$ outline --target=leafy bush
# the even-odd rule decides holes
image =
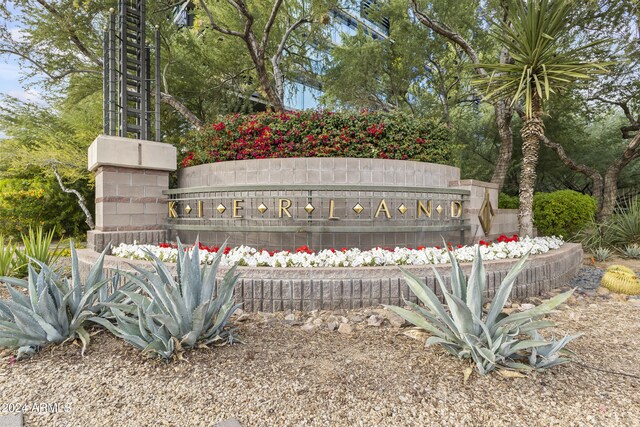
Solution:
[[[519,196],[511,196],[505,193],[500,192],[498,199],[498,209],[519,209]]]
[[[408,271],[403,270],[406,282],[425,307],[404,300],[411,310],[393,306],[387,307],[408,321],[434,335],[427,340],[427,345],[440,345],[449,353],[461,359],[472,359],[479,373],[483,376],[497,367],[518,370],[544,369],[569,361],[561,355],[568,353],[564,346],[575,337],[567,336],[560,340],[545,341],[539,334],[538,330],[554,326],[552,322],[540,319],[557,306],[567,300],[573,291],[560,294],[532,309],[507,315],[502,312],[518,275],[524,266],[527,256],[523,257],[509,272],[496,292],[487,314],[483,310],[483,297],[486,286],[486,277],[479,246],[468,281],[452,252],[448,251],[452,266],[451,275],[451,291],[446,287],[442,278],[434,268],[436,278],[447,304],[443,306],[434,292],[416,276]]]
[[[128,275],[129,281],[141,292],[121,290],[134,304],[108,304],[115,319],[115,325],[102,317],[93,317],[91,320],[105,327],[115,335],[146,353],[156,355],[166,359],[181,358],[183,349],[194,347],[198,343],[208,345],[214,343],[235,342],[234,331],[227,328],[230,317],[240,305],[232,302],[234,288],[238,278],[233,267],[226,274],[218,287],[216,296],[215,282],[217,270],[221,260],[222,250],[215,258],[210,268],[205,264],[201,272],[199,246],[197,241],[192,251],[186,251],[178,240],[177,282],[164,263],[149,251],[149,255],[154,261],[155,272],[137,268],[138,275]]]
[[[72,245],[72,279],[62,278],[46,264],[38,263],[40,270],[38,274],[32,264],[28,266],[28,280],[6,277],[0,279],[6,283],[11,299],[7,300],[0,300],[0,347],[18,348],[18,359],[27,354],[32,354],[40,348],[51,343],[58,343],[78,337],[81,341],[83,354],[91,338],[85,328],[87,319],[100,311],[100,291],[108,281],[103,274],[103,264],[106,248],[90,271],[86,282],[81,283],[76,250]],[[15,286],[26,288],[27,295],[13,287]]]
[[[537,193],[534,197],[533,209],[534,219],[534,223],[540,235],[552,235],[563,236],[567,238],[572,238],[580,231],[587,226],[594,217],[597,209],[597,205],[596,201],[593,197],[576,192],[572,190],[562,190],[550,193]]]
[[[74,196],[62,192],[55,181],[51,180],[35,179],[26,180],[16,179],[2,179],[0,183],[0,233],[17,238],[31,227],[43,226],[48,229],[56,228],[56,237],[66,236],[82,236],[87,230],[84,214],[78,206]],[[88,183],[81,183],[78,187],[88,199],[92,199],[89,188]]]
[[[454,146],[450,139],[450,131],[440,123],[399,114],[386,114],[378,112],[363,112],[359,114],[304,111],[303,112],[263,113],[248,116],[236,115],[222,117],[219,122],[207,126],[205,130],[194,133],[184,141],[180,150],[182,167],[228,160],[297,157],[335,157],[386,158],[452,164]]]

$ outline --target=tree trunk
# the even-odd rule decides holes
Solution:
[[[495,117],[500,139],[500,150],[491,180],[491,183],[498,184],[500,192],[504,184],[510,161],[511,161],[513,148],[513,136],[511,128],[511,122],[513,114],[513,110],[507,100],[500,100],[494,103]]]
[[[617,180],[621,168],[616,166],[620,162],[615,162],[613,166],[612,164],[607,170],[604,177],[604,184],[602,192],[601,205],[597,215],[599,221],[603,221],[613,214],[615,208],[617,197]]]
[[[194,114],[183,104],[170,94],[165,93],[161,93],[161,101],[169,105],[174,108],[177,112],[185,118],[185,120],[195,127],[197,130],[201,130],[204,126],[203,122]]]
[[[617,180],[622,169],[632,161],[640,157],[640,132],[638,132],[625,149],[622,155],[611,164],[607,170],[604,177],[604,184],[602,200],[602,204],[597,216],[599,221],[607,219],[614,212],[617,196]]]
[[[598,171],[586,165],[577,163],[567,155],[563,147],[559,143],[551,141],[546,136],[542,136],[542,141],[545,146],[553,150],[564,164],[571,170],[582,173],[592,181],[592,195],[596,198],[598,205],[598,212],[602,211],[603,199],[604,177]]]
[[[538,160],[540,140],[544,135],[544,124],[542,118],[542,111],[541,100],[536,93],[532,93],[532,111],[530,117],[525,117],[525,121],[521,130],[521,134],[523,143],[523,157],[519,190],[520,207],[519,210],[519,231],[521,236],[533,236],[533,198],[536,179],[536,169]]]
[[[246,44],[253,62],[254,63],[260,84],[272,108],[276,111],[284,111],[284,107],[282,99],[278,95],[273,83],[269,76],[263,52],[251,32],[244,40]]]

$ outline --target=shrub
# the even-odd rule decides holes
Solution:
[[[387,307],[409,322],[434,335],[427,340],[427,345],[440,345],[449,353],[461,359],[472,359],[479,373],[483,375],[498,367],[517,370],[539,370],[569,361],[561,355],[568,353],[563,347],[576,336],[566,336],[560,340],[545,341],[538,331],[555,325],[551,322],[540,319],[571,296],[572,290],[556,296],[532,309],[507,315],[502,312],[518,275],[524,266],[527,256],[523,257],[511,270],[498,288],[487,312],[483,312],[483,294],[488,285],[479,246],[468,281],[452,252],[448,251],[452,266],[450,283],[451,291],[446,287],[442,278],[435,270],[436,278],[447,305],[443,306],[434,292],[418,277],[403,269],[406,282],[425,307],[405,300],[410,309],[392,306]]]
[[[218,253],[209,269],[206,264],[201,272],[199,246],[197,241],[192,251],[186,251],[178,240],[177,281],[162,261],[149,252],[149,256],[154,260],[155,273],[137,268],[138,275],[128,275],[130,283],[140,291],[121,291],[130,298],[133,304],[110,304],[110,309],[116,321],[115,325],[102,317],[93,317],[91,320],[105,327],[115,335],[148,354],[156,355],[165,359],[181,358],[183,349],[195,347],[198,342],[205,346],[214,343],[231,343],[235,341],[234,331],[228,328],[229,318],[240,305],[232,302],[234,288],[238,278],[233,267],[225,275],[216,292],[215,285],[217,270],[221,260],[222,250]]]
[[[28,266],[28,280],[6,277],[0,278],[5,283],[12,299],[0,300],[0,347],[18,348],[18,359],[25,355],[33,353],[42,347],[52,343],[61,343],[69,339],[79,338],[82,343],[82,355],[91,339],[85,328],[87,319],[100,311],[100,291],[108,281],[103,274],[103,262],[106,251],[101,254],[89,273],[86,282],[82,283],[80,277],[76,249],[71,245],[72,259],[72,279],[61,278],[47,264],[39,263],[40,269],[38,274],[32,264]],[[18,286],[27,290],[27,295],[13,287]]]
[[[498,200],[498,209],[519,209],[519,196],[511,196],[505,193],[500,192]]]
[[[17,238],[31,227],[43,226],[48,229],[56,228],[56,237],[66,236],[82,236],[88,228],[85,222],[85,216],[78,206],[76,198],[72,195],[64,193],[60,190],[57,183],[53,180],[33,179],[28,180],[14,179],[2,179],[0,183],[0,232]],[[92,199],[87,183],[83,183],[77,186],[87,199]]]
[[[533,209],[534,219],[534,223],[540,235],[556,235],[571,238],[588,225],[590,221],[594,218],[597,208],[596,200],[593,197],[576,192],[572,190],[561,190],[550,193],[537,193],[534,197]]]
[[[430,120],[418,119],[400,114],[386,114],[378,112],[346,113],[335,113],[320,111],[302,111],[304,112],[262,113],[248,116],[236,115],[221,117],[219,121],[206,127],[203,131],[196,132],[184,140],[180,149],[181,155],[180,164],[184,167],[206,163],[231,160],[296,157],[335,157],[386,158],[452,164],[454,146],[451,141],[450,131],[443,125]]]

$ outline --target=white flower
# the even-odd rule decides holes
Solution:
[[[421,249],[396,248],[392,250],[377,248],[362,250],[354,247],[343,252],[325,249],[315,253],[281,251],[270,254],[266,251],[243,245],[232,249],[226,254],[222,254],[221,265],[230,266],[238,264],[254,267],[272,267],[276,268],[297,267],[311,268],[316,267],[380,266],[395,265],[424,265],[450,263],[450,260],[446,250],[433,247]],[[517,242],[509,242],[493,243],[488,246],[480,245],[480,252],[484,260],[508,259],[519,258],[528,252],[535,254],[545,253],[550,250],[557,249],[565,243],[561,237],[552,236],[550,237],[524,238]],[[176,262],[178,253],[176,248],[161,247],[153,245],[139,245],[135,242],[129,245],[123,243],[113,249],[113,255],[134,260],[151,260],[150,252],[164,262]],[[459,262],[470,262],[474,260],[478,244],[454,249],[453,254]],[[212,263],[217,253],[204,250],[200,254],[203,263]]]

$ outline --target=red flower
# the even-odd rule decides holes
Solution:
[[[225,125],[224,122],[220,122],[216,124],[213,124],[213,129],[217,130],[215,131],[220,131],[225,129]]]
[[[424,250],[425,248],[425,246],[419,246],[418,245],[417,250]]]

